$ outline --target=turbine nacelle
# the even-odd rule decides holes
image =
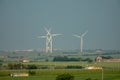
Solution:
[[[47,29],[46,27],[45,30],[47,33],[47,34],[51,34],[50,31],[51,33],[51,28]]]
[[[85,32],[79,36],[80,35],[73,35],[74,37],[81,38],[85,36],[88,32],[87,30],[86,32]]]

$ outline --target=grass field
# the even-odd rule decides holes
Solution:
[[[29,63],[25,63],[25,65],[31,64],[42,65],[48,66],[50,68],[59,67],[72,66],[81,66],[85,67],[90,66],[100,66],[105,68],[116,69],[120,69],[120,62],[96,62],[98,63],[94,62],[90,63],[86,62],[33,62]]]
[[[28,65],[32,64],[39,65],[51,66],[49,67],[54,66],[69,66],[67,65],[76,66],[84,66],[82,67],[91,66],[98,66],[112,68],[119,68],[120,70],[120,62],[91,62],[93,63],[85,62],[68,62],[70,61],[66,62],[47,62],[41,61],[39,62],[35,62],[23,63],[21,64]],[[2,64],[5,65],[6,65],[10,63],[19,63],[17,62],[6,62]]]
[[[118,62],[102,62],[98,63],[92,62],[94,63],[80,62],[32,62],[28,63],[22,63],[26,65],[30,64],[41,65],[46,65],[50,67],[50,68],[48,69],[41,69],[31,70],[36,72],[36,74],[35,75],[27,77],[10,77],[11,72],[12,73],[21,72],[27,72],[30,70],[22,70],[24,69],[18,70],[1,70],[0,73],[0,80],[55,80],[56,76],[60,74],[67,73],[72,74],[75,78],[75,80],[86,80],[87,78],[91,78],[93,80],[102,80],[102,70],[93,70],[77,69],[57,69],[51,68],[51,67],[60,66],[66,66],[70,65],[77,66],[75,65],[85,66],[83,67],[88,66],[100,66],[104,67],[103,72],[104,80],[120,80],[120,63]],[[4,65],[8,64],[9,63],[4,63]],[[15,63],[14,61],[13,63]]]
[[[55,79],[58,74],[69,73],[73,75],[74,77],[75,75],[75,80],[84,80],[88,78],[90,78],[94,80],[94,79],[101,80],[102,78],[102,70],[79,70],[75,69],[69,70],[65,70],[61,69],[63,70],[33,70],[36,71],[36,75],[27,77],[16,77],[4,76],[0,77],[0,80],[55,80]],[[120,80],[120,70],[105,70],[103,71],[104,73],[104,80]],[[7,71],[0,71],[0,75],[1,74],[5,73],[3,74],[8,74],[12,72],[27,72],[27,70],[21,70],[23,71],[19,70],[11,70],[13,71],[9,70],[5,70]]]

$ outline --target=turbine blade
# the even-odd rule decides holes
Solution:
[[[72,35],[75,37],[80,38],[81,36],[76,35]]]
[[[83,37],[89,32],[87,31],[85,32],[80,36]]]
[[[38,38],[46,38],[46,36],[38,36]]]
[[[61,34],[52,34],[53,38],[55,36],[63,35]]]

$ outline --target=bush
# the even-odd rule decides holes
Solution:
[[[37,66],[35,65],[29,65],[28,64],[27,69],[37,69]]]
[[[56,78],[56,80],[74,80],[74,76],[73,76],[69,74],[60,74],[62,75],[58,75]]]
[[[82,69],[84,67],[80,66],[66,66],[66,69]]]
[[[99,79],[95,79],[88,78],[86,79],[84,80],[97,80]]]
[[[87,78],[86,80],[91,80],[91,78]]]
[[[29,70],[28,74],[29,72],[29,75],[33,75],[32,76],[37,74],[35,73],[37,72]]]

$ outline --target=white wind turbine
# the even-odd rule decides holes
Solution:
[[[46,53],[50,52],[51,53],[52,53],[53,47],[52,46],[52,42],[53,42],[52,38],[56,36],[60,35],[62,34],[53,34],[51,33],[51,29],[48,30],[46,27],[45,29],[47,33],[45,36],[40,36],[37,38],[46,38]]]
[[[82,54],[83,50],[83,38],[87,33],[88,31],[85,32],[79,36],[77,35],[72,35],[78,38],[80,38],[80,50]]]

